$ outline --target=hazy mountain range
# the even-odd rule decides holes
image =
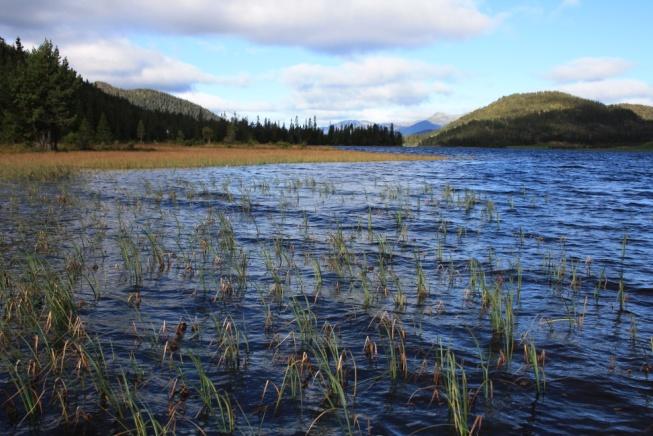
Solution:
[[[452,115],[439,112],[426,119],[417,121],[409,124],[394,123],[395,130],[399,131],[403,136],[418,135],[436,131],[458,118],[458,115]],[[374,122],[366,120],[360,120],[350,119],[333,123],[334,127],[343,127],[349,125],[356,127],[361,126],[368,126],[374,124]],[[381,125],[389,127],[391,123],[381,123]],[[328,125],[323,128],[328,130]]]

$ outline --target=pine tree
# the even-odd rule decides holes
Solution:
[[[102,113],[99,120],[96,130],[96,136],[97,142],[104,145],[109,144],[112,142],[113,137],[106,115]]]
[[[80,124],[77,134],[77,144],[81,150],[85,150],[89,149],[94,137],[94,133],[91,127],[86,118],[83,118]]]
[[[74,97],[80,85],[80,81],[75,71],[70,68],[66,59],[62,60],[58,50],[50,41],[46,41],[28,55],[24,65],[19,65],[16,81],[14,97],[18,117],[24,124],[27,140],[35,141],[46,149],[57,150],[58,142],[65,128],[71,125],[75,119],[75,115],[73,111]]]
[[[145,132],[145,127],[144,123],[142,119],[140,119],[137,126],[137,137],[142,144],[144,142]]]
[[[213,131],[210,127],[206,126],[202,128],[202,137],[206,144],[211,144],[214,132]]]
[[[181,129],[177,131],[176,141],[178,144],[182,144],[183,143],[185,139],[183,131]]]

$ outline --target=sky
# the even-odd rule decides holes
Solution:
[[[34,47],[47,38],[52,40],[71,64],[88,81],[100,80],[124,88],[154,88],[196,102],[215,112],[286,122],[297,117],[302,120],[316,116],[320,125],[350,119],[407,124],[439,113],[453,115],[465,113],[511,93],[547,90],[559,90],[606,103],[629,102],[653,105],[653,24],[653,0],[417,0],[182,0],[0,0],[0,36],[11,42],[19,35],[26,47]]]

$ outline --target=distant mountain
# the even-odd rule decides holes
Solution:
[[[653,140],[653,122],[642,118],[631,108],[606,105],[559,92],[538,92],[507,96],[457,119],[435,133],[420,140],[422,145],[481,146],[501,146],[547,144],[586,146],[621,145],[637,144]]]
[[[407,126],[400,126],[396,129],[405,136],[421,134],[435,131],[441,128],[442,125],[434,123],[429,120],[423,120]]]
[[[364,120],[344,120],[333,124],[334,127],[339,128],[345,127],[350,125],[354,127],[365,127],[373,125],[374,123],[370,121]]]
[[[105,93],[110,95],[124,98],[134,105],[144,109],[183,115],[190,116],[197,120],[201,119],[206,120],[216,120],[221,119],[217,115],[205,108],[189,101],[171,95],[166,93],[150,89],[136,89],[130,90],[118,88],[104,82],[95,82],[95,86]]]
[[[460,118],[460,115],[455,115],[439,112],[437,112],[427,119],[434,124],[439,125],[443,127],[448,124],[457,119]]]
[[[390,128],[391,124],[389,123],[375,123],[371,121],[364,120],[360,120],[348,119],[350,120],[345,120],[330,124],[321,128],[325,133],[328,132],[330,125],[337,129],[341,129],[346,127],[351,126],[355,128],[360,127],[370,127],[376,124],[377,125],[383,127]],[[396,124],[394,127],[397,132],[398,130]]]
[[[411,124],[405,124],[393,123],[395,130],[400,132],[404,136],[423,134],[435,131],[439,129],[450,121],[456,118],[456,116],[439,113],[427,119],[418,121]],[[375,124],[389,128],[391,123],[375,123],[371,121],[349,119],[351,120],[344,120],[333,124],[334,127],[341,128],[346,126],[361,127],[367,127]],[[328,126],[322,128],[326,131],[328,130]],[[433,121],[435,120],[440,120],[440,122]]]

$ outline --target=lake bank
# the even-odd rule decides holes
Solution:
[[[337,149],[330,147],[302,147],[248,146],[240,145],[232,147],[189,147],[146,144],[132,150],[104,150],[49,152],[26,151],[22,152],[3,152],[0,164],[0,178],[9,178],[25,176],[34,177],[63,174],[78,170],[113,170],[175,168],[192,168],[218,166],[256,165],[286,163],[318,163],[438,160],[443,158],[436,156],[375,152]]]

